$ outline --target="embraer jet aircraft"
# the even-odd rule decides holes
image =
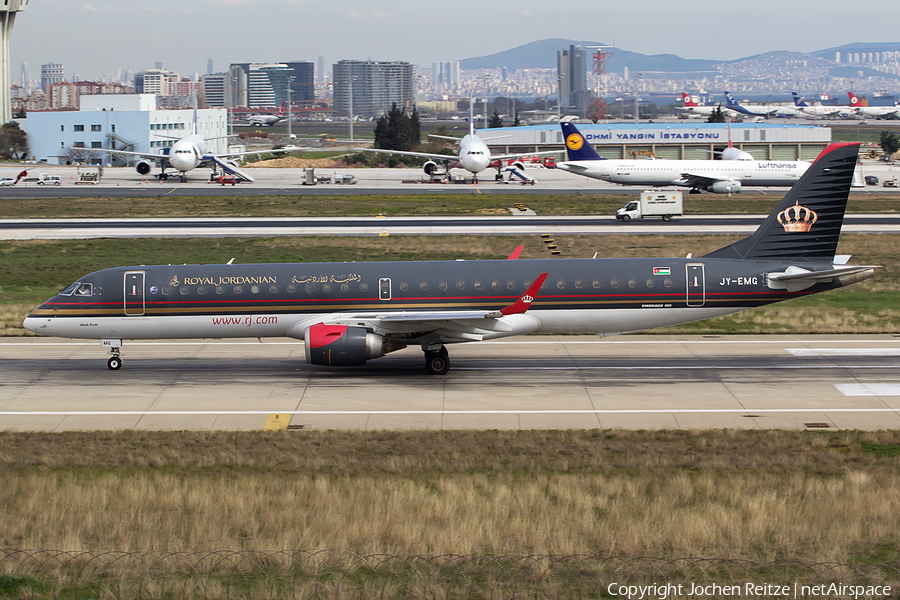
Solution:
[[[497,136],[485,138],[480,137],[475,131],[474,125],[475,121],[473,108],[474,104],[474,99],[470,104],[469,134],[460,138],[430,134],[429,137],[458,141],[457,156],[448,156],[444,154],[365,148],[353,148],[357,151],[374,152],[418,157],[429,159],[423,167],[425,172],[430,175],[435,172],[439,163],[443,164],[448,177],[451,162],[458,162],[460,166],[473,174],[477,183],[477,175],[488,167],[494,160],[498,163],[496,179],[502,179],[502,161],[530,156],[550,154],[557,154],[561,151],[531,152],[499,155],[494,157],[485,141],[492,139],[497,139],[509,136]],[[524,164],[516,164],[518,170],[524,170]]]
[[[624,185],[657,186],[682,186],[691,188],[691,193],[698,193],[702,190],[713,193],[738,193],[742,186],[793,186],[811,164],[805,161],[713,160],[672,160],[666,159],[644,160],[608,160],[599,155],[573,124],[565,122],[561,124],[569,161],[557,163],[556,167],[575,174]]]
[[[36,309],[23,323],[28,330],[45,335],[98,340],[111,351],[108,368],[120,369],[122,339],[289,337],[305,340],[306,361],[318,366],[356,366],[407,346],[420,346],[429,372],[443,375],[450,367],[447,345],[533,333],[589,332],[608,335],[692,322],[845,286],[872,277],[874,266],[848,266],[846,257],[834,257],[860,144],[840,143],[829,145],[752,236],[699,258],[559,259],[541,260],[256,264],[135,266],[105,269],[83,276]]]
[[[158,136],[178,140],[168,150],[168,154],[148,153],[96,148],[77,148],[77,150],[128,156],[136,156],[144,159],[137,163],[136,169],[139,174],[146,175],[152,171],[151,161],[157,162],[161,170],[157,177],[161,180],[168,179],[167,167],[171,167],[179,171],[182,182],[186,181],[186,173],[200,166],[218,167],[227,172],[235,175],[246,181],[253,182],[253,177],[239,168],[237,163],[232,159],[236,157],[265,153],[270,150],[217,154],[208,152],[205,138],[198,133],[196,100],[195,98],[194,118],[192,126],[192,133],[184,137]],[[223,139],[232,136],[223,136],[209,139]]]

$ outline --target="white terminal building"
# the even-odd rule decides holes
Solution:
[[[134,94],[130,95],[101,95],[81,96],[80,111],[40,112],[28,112],[27,129],[30,152],[36,160],[59,165],[71,164],[75,160],[83,160],[78,149],[100,148],[164,154],[180,138],[192,134],[194,109],[170,110],[158,110],[155,94]],[[226,109],[201,109],[197,111],[198,133],[207,139],[207,152],[222,153],[228,152],[227,129]],[[95,153],[96,162],[117,167],[136,162],[137,157],[121,158],[105,153]]]
[[[645,155],[651,153],[660,159],[715,159],[714,152],[723,150],[728,144],[728,128],[726,124],[686,122],[660,123],[576,124],[580,131],[602,157],[612,159],[628,159],[632,153]],[[817,126],[756,123],[733,123],[730,128],[733,146],[751,153],[757,160],[814,160],[831,141],[831,128]],[[544,151],[564,148],[562,133],[559,123],[528,126],[477,130],[484,137],[496,137],[486,143],[497,153]]]

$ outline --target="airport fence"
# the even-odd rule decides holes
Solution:
[[[0,598],[97,600],[186,599],[358,599],[506,599],[617,598],[648,599],[729,597],[808,598],[833,597],[882,598],[900,593],[900,563],[851,564],[778,560],[768,562],[734,559],[700,558],[607,557],[588,555],[364,555],[338,550],[163,552],[88,552],[0,549]],[[741,586],[735,592],[721,586]],[[748,590],[747,585],[770,587]],[[885,595],[883,586],[891,586]]]

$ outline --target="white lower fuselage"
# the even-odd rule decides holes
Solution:
[[[556,167],[576,174],[625,185],[660,186],[685,185],[683,175],[726,180],[730,179],[739,180],[743,186],[793,186],[810,164],[802,161],[752,161],[664,160],[628,160],[570,161],[558,163]]]
[[[301,339],[306,328],[313,324],[340,320],[342,313],[306,314],[239,314],[192,316],[112,316],[59,319],[55,318],[29,317],[24,321],[26,329],[47,336],[82,339],[152,339],[290,337]],[[610,335],[703,320],[740,311],[739,307],[693,307],[689,308],[672,308],[573,310],[533,310],[524,315],[503,318],[510,321],[511,329],[484,335],[485,340],[537,332],[549,334],[580,332]]]

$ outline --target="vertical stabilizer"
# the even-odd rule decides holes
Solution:
[[[796,92],[792,91],[791,93],[794,101],[795,106],[800,107],[808,107],[808,106],[800,97]]]
[[[858,155],[859,143],[834,143],[827,146],[752,236],[710,253],[706,257],[742,259],[796,259],[812,261],[830,261],[834,259]]]
[[[474,106],[475,99],[473,94],[470,100],[470,115],[469,119],[470,129],[469,135],[475,135]]]
[[[604,160],[581,133],[573,123],[569,122],[560,122],[567,155],[569,161]]]

